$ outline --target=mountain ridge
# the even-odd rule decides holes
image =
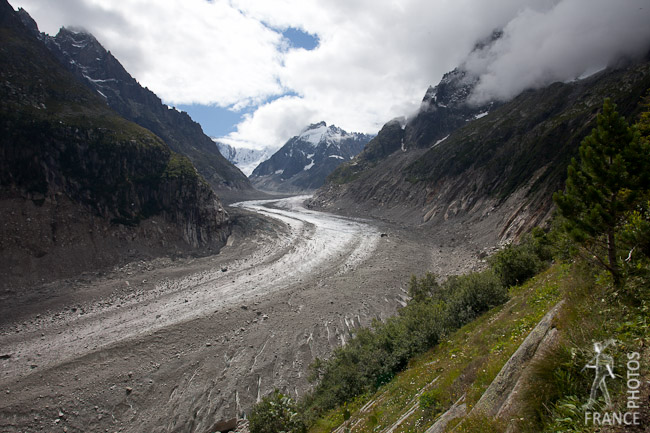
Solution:
[[[636,63],[613,67],[585,79],[569,83],[556,83],[542,89],[525,91],[509,102],[495,106],[486,114],[465,123],[456,129],[441,131],[434,111],[422,111],[402,128],[398,121],[389,121],[358,157],[336,169],[309,203],[314,208],[386,219],[403,224],[443,227],[476,225],[491,244],[512,239],[547,220],[553,209],[551,194],[563,186],[567,162],[575,155],[579,143],[594,125],[595,116],[605,97],[611,97],[624,115],[632,115],[640,98],[650,86],[650,65],[647,59]],[[430,88],[423,102],[432,101]]]
[[[23,24],[11,6],[4,0],[0,3],[0,64],[4,65],[0,73],[0,198],[3,221],[1,241],[3,285],[34,283],[103,267],[125,260],[127,256],[220,249],[230,232],[230,219],[216,195],[187,158],[174,152],[157,136],[150,131],[125,119],[110,108],[100,96],[79,82]]]
[[[334,125],[327,126],[325,121],[310,125],[302,130],[300,134],[291,138],[274,154],[255,168],[249,178],[258,189],[285,192],[296,192],[313,190],[321,186],[329,174],[339,165],[343,162],[349,160],[359,153],[370,139],[370,135],[359,133],[349,133]]]
[[[272,155],[273,151],[268,147],[261,149],[256,149],[241,147],[236,147],[225,143],[216,138],[212,138],[222,155],[229,161],[239,168],[245,175],[250,176],[254,169]]]
[[[150,130],[163,139],[172,150],[188,157],[200,173],[216,191],[223,190],[249,190],[253,187],[243,173],[223,157],[209,137],[203,133],[201,126],[192,120],[188,114],[167,106],[153,92],[139,84],[110,52],[106,50],[94,36],[81,28],[61,28],[57,35],[53,37],[40,32],[36,23],[23,8],[18,13],[23,23],[38,39],[42,40],[55,57],[85,85],[103,97],[108,105],[124,117]]]

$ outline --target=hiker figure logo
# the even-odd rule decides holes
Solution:
[[[627,386],[625,412],[614,409],[606,381],[617,378],[614,372],[615,361],[613,356],[607,351],[615,346],[617,341],[613,339],[609,339],[603,342],[594,342],[594,355],[582,370],[591,369],[595,371],[588,402],[583,407],[586,425],[607,426],[622,425],[626,426],[641,425],[641,394],[640,389],[641,385],[640,368],[641,357],[639,352],[631,352],[627,353],[626,371],[625,375],[619,375],[618,379],[625,378]],[[602,395],[605,405],[604,410],[594,410],[598,405],[599,390]]]
[[[614,379],[614,358],[609,354],[605,352],[608,347],[614,345],[617,341],[610,339],[603,342],[598,342],[594,343],[595,356],[585,366],[582,370],[589,369],[595,369],[595,377],[591,389],[588,403],[584,405],[584,409],[592,409],[597,399],[597,393],[599,388],[604,398],[605,402],[607,408],[611,408],[611,399],[606,382],[608,378]]]

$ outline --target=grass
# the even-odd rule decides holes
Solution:
[[[566,307],[557,318],[557,326],[561,331],[561,344],[554,350],[550,351],[533,366],[533,375],[523,398],[523,420],[518,427],[521,432],[552,432],[556,431],[587,432],[597,431],[593,425],[585,425],[585,410],[583,406],[588,400],[594,372],[584,368],[594,354],[593,343],[613,339],[618,342],[606,350],[615,359],[614,370],[618,377],[607,382],[613,401],[613,410],[625,411],[625,381],[627,354],[633,352],[642,352],[650,320],[647,290],[641,292],[632,300],[613,290],[609,281],[600,275],[592,276],[588,270],[576,269],[572,274],[566,294]],[[642,364],[642,374],[647,374],[647,359]],[[593,410],[604,410],[602,399],[598,408]]]
[[[569,271],[569,267],[565,265],[556,265],[520,287],[511,288],[511,300],[504,305],[491,310],[452,334],[433,349],[411,361],[408,369],[399,374],[389,383],[380,388],[376,394],[358,397],[352,405],[330,411],[311,428],[311,432],[328,432],[343,422],[345,408],[351,412],[349,423],[351,432],[379,431],[390,426],[407,411],[415,406],[415,410],[393,432],[417,432],[426,430],[438,416],[463,394],[467,394],[466,401],[469,406],[473,406],[502,367],[530,331],[547,311],[559,301],[563,292],[562,284]],[[378,401],[371,409],[363,412],[358,410],[371,400]],[[420,404],[424,401],[435,401],[436,404]]]
[[[593,342],[615,338],[618,343],[609,351],[616,361],[614,370],[618,376],[608,383],[615,410],[626,411],[625,378],[627,354],[636,351],[641,352],[641,372],[643,379],[648,377],[647,352],[643,352],[650,332],[650,293],[644,289],[634,296],[614,291],[608,278],[583,265],[556,264],[525,284],[511,288],[511,300],[504,305],[494,308],[450,335],[430,351],[413,359],[406,369],[372,395],[361,395],[351,404],[330,411],[312,426],[311,433],[330,432],[347,421],[345,432],[372,432],[394,427],[394,433],[423,432],[463,394],[469,412],[510,357],[549,309],[562,299],[566,302],[554,322],[559,335],[559,343],[531,365],[531,375],[520,395],[515,431],[523,433],[621,431],[625,429],[601,430],[584,422],[584,405],[588,399],[594,372],[584,368],[593,355]],[[505,431],[505,421],[473,415],[450,422],[448,428],[460,433]],[[396,428],[394,423],[411,410],[410,414]],[[602,397],[595,410],[604,410]]]

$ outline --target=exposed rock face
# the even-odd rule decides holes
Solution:
[[[88,256],[84,266],[63,266],[57,271],[42,269],[41,273],[50,277],[68,275],[100,264],[105,266],[120,259],[120,252],[107,261],[101,248],[110,243],[113,252],[119,251],[120,239],[130,245],[139,235],[157,236],[177,248],[184,243],[186,248],[205,247],[217,249],[224,244],[229,231],[229,219],[215,194],[186,157],[174,153],[153,133],[121,117],[109,108],[101,97],[82,85],[55,59],[42,42],[24,27],[11,7],[4,0],[1,5],[0,100],[0,198],[5,216],[13,225],[5,224],[2,238],[3,260],[2,275],[11,274],[30,259],[44,259],[52,266],[65,261],[65,255],[79,246],[74,243],[89,243],[79,254]],[[142,227],[141,222],[155,218],[161,225],[153,232]],[[69,245],[60,245],[64,237]]]
[[[43,41],[56,58],[83,83],[103,98],[109,106],[125,118],[146,128],[158,135],[172,150],[188,157],[200,173],[216,190],[227,189],[250,189],[251,185],[245,175],[223,157],[212,140],[204,134],[200,125],[192,120],[188,114],[166,106],[153,92],[143,87],[127,72],[116,58],[109,52],[90,34],[83,30],[62,28],[54,38],[40,33],[35,23],[24,10],[20,10],[20,17],[33,34]]]
[[[625,116],[633,116],[640,100],[650,85],[650,63],[646,62],[609,69],[586,79],[570,83],[556,83],[544,89],[524,92],[513,100],[491,110],[484,116],[482,110],[455,130],[439,110],[424,113],[409,121],[400,133],[399,122],[389,122],[358,157],[333,172],[328,183],[317,192],[311,203],[314,207],[348,212],[359,216],[368,215],[416,225],[423,224],[438,228],[456,226],[463,230],[468,226],[484,235],[486,245],[513,238],[548,219],[553,209],[551,194],[563,186],[569,159],[576,154],[580,142],[590,131],[605,97],[611,97]],[[431,104],[433,91],[429,89],[424,103]]]
[[[446,411],[440,416],[432,426],[425,431],[425,433],[444,433],[448,424],[453,420],[465,416],[467,412],[467,405],[465,402],[465,395],[463,395]]]
[[[300,135],[291,138],[286,144],[267,160],[261,163],[253,172],[250,177],[254,185],[263,190],[289,192],[306,191],[313,190],[323,185],[326,178],[333,170],[344,162],[348,161],[358,154],[370,140],[371,136],[358,133],[349,133],[333,125],[328,126],[325,122],[309,125]]]
[[[3,130],[2,147],[3,160],[1,164],[3,185],[15,191],[22,191],[37,203],[61,193],[91,210],[98,216],[126,225],[136,225],[142,220],[154,215],[163,215],[165,219],[183,227],[184,239],[192,246],[224,241],[221,226],[227,222],[227,215],[209,186],[199,177],[188,160],[172,152],[152,134],[135,135],[122,141],[115,132],[99,127],[80,128],[75,125],[55,125],[42,120],[24,122],[22,118],[11,119],[7,114]]]
[[[488,388],[481,397],[469,414],[482,414],[493,418],[499,413],[506,403],[510,401],[510,397],[524,371],[528,368],[532,359],[549,348],[553,341],[557,340],[556,330],[553,326],[553,321],[562,307],[564,301],[561,301],[544,316],[502,368]]]
[[[438,85],[427,89],[418,114],[409,122],[405,137],[405,148],[417,147],[422,148],[429,147],[472,120],[483,117],[498,106],[498,103],[492,102],[480,106],[470,105],[467,100],[478,81],[461,68],[457,68],[445,74]]]

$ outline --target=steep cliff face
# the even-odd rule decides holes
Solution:
[[[473,117],[458,127],[440,131],[441,124],[429,110],[423,115],[429,118],[423,123],[422,113],[407,123],[401,132],[397,122],[390,122],[355,160],[342,166],[331,175],[328,183],[318,191],[311,203],[315,207],[345,211],[360,215],[371,215],[411,224],[422,224],[440,228],[455,225],[463,230],[468,226],[495,241],[512,238],[547,219],[553,208],[551,194],[562,187],[570,158],[576,154],[579,143],[594,125],[595,116],[605,97],[611,97],[624,115],[633,116],[640,98],[650,86],[650,63],[646,62],[609,69],[589,78],[570,83],[557,83],[538,91],[526,91],[508,103],[469,115]],[[423,101],[431,100],[431,89]]]
[[[39,32],[36,24],[23,9],[18,12],[23,22],[34,35],[43,41],[56,58],[83,83],[103,98],[109,106],[125,118],[153,132],[165,142],[173,151],[188,157],[200,173],[216,190],[229,189],[251,189],[250,183],[245,175],[236,167],[223,157],[212,140],[204,134],[200,125],[192,120],[188,114],[167,106],[150,90],[141,86],[124,68],[116,58],[101,45],[94,36],[80,29],[62,28],[54,38]]]
[[[25,264],[33,271],[39,260],[51,266],[36,273],[50,277],[65,275],[101,264],[106,265],[121,259],[120,247],[141,248],[136,239],[143,235],[150,250],[152,237],[158,236],[165,242],[174,244],[174,250],[201,247],[217,249],[224,243],[229,232],[228,217],[215,194],[186,157],[175,153],[153,133],[121,117],[107,106],[103,99],[79,83],[22,24],[11,7],[4,0],[0,5],[0,160],[0,199],[6,223],[2,229],[3,275],[17,276]],[[65,258],[77,255],[85,256],[84,266],[65,265]],[[157,233],[147,232],[144,227],[156,220],[160,225]],[[109,244],[114,257],[106,261],[103,248]],[[64,231],[67,242],[62,241]]]

